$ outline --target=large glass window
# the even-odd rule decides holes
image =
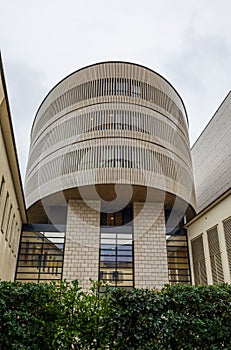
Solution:
[[[176,211],[166,210],[165,212],[166,228],[167,255],[168,262],[169,282],[170,284],[181,283],[190,283],[191,279],[189,263],[189,257],[187,235],[187,231],[183,228],[184,224],[180,214]]]
[[[16,281],[26,281],[24,282],[32,281],[38,283],[53,280],[61,280],[62,278],[63,263],[64,249],[65,233],[57,231],[57,228],[52,225],[28,225],[24,225],[21,237],[20,247],[17,266],[16,277]],[[36,226],[41,229],[37,231],[33,229]],[[42,229],[48,229],[46,231],[42,231]],[[52,231],[48,231],[50,228]]]
[[[101,213],[101,229],[100,246],[99,279],[105,281],[112,287],[118,287],[133,288],[133,229],[131,221],[132,219],[132,208],[128,207],[121,211],[109,213]]]

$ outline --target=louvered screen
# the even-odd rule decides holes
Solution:
[[[207,231],[208,237],[208,243],[209,247],[210,259],[212,274],[213,284],[217,284],[225,282],[224,281],[224,277],[222,264],[220,248],[219,243],[217,226],[215,226]]]
[[[207,284],[207,276],[206,271],[205,260],[203,244],[202,236],[200,236],[191,242],[192,250],[193,264],[194,274],[194,278],[195,284]]]
[[[229,267],[230,274],[231,276],[231,217],[230,217],[224,221],[223,224],[225,236],[226,247],[227,251]]]

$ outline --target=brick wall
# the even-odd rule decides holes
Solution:
[[[69,200],[68,205],[67,222],[66,237],[65,250],[63,274],[63,279],[71,280],[78,279],[81,285],[84,289],[88,289],[90,286],[89,278],[94,280],[98,280],[99,250],[100,228],[100,202],[89,201],[89,205],[93,204],[94,208],[99,208],[95,210],[90,207],[82,200]]]
[[[164,210],[162,204],[154,203],[146,203],[142,211],[143,203],[137,203],[134,203],[134,269],[135,287],[139,288],[148,287],[161,289],[165,283],[168,283],[168,274],[165,227]],[[88,206],[81,200],[70,200],[68,204],[67,224],[63,279],[71,280],[76,279],[80,280],[80,285],[87,290],[90,286],[89,278],[96,280],[98,279],[99,257],[100,221],[99,202],[97,212]]]
[[[145,287],[161,289],[164,284],[168,283],[168,266],[167,261],[166,238],[164,211],[163,205],[158,203],[146,203],[136,202],[134,205],[134,259],[135,287],[140,288],[145,288]]]

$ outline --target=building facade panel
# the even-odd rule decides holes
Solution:
[[[223,228],[225,236],[225,242],[227,253],[228,263],[230,279],[231,277],[231,216],[222,222],[223,226]]]
[[[68,204],[67,221],[66,233],[65,250],[63,272],[63,279],[72,280],[78,279],[84,289],[89,289],[91,285],[90,279],[97,281],[98,279],[99,252],[100,230],[100,202],[92,201],[88,202],[88,206],[83,200],[70,200]],[[91,205],[95,208],[90,208],[89,205]]]
[[[160,203],[149,203],[135,202],[134,205],[134,273],[135,287],[140,288],[154,288],[160,289],[169,282],[168,273],[167,251],[166,242],[166,236],[165,217],[163,205]]]
[[[26,222],[26,214],[18,164],[10,113],[4,76],[2,62],[0,56],[0,151],[0,228],[0,280],[14,280],[17,258],[22,222]]]
[[[20,213],[18,209],[18,203],[13,182],[9,165],[2,130],[0,125],[0,150],[1,148],[0,167],[1,170],[0,175],[1,186],[0,197],[0,245],[1,249],[0,260],[0,280],[13,280],[15,272],[18,250],[22,220]]]
[[[200,136],[192,148],[192,155],[194,174],[195,186],[197,197],[197,212],[199,212],[205,208],[231,187],[231,178],[229,174],[231,173],[231,136],[230,138],[231,130],[231,93],[229,93]]]
[[[195,239],[203,233],[203,238],[204,244],[203,248],[206,264],[206,273],[208,284],[212,284],[222,282],[224,277],[224,282],[231,283],[229,266],[228,259],[229,253],[230,255],[228,242],[225,238],[224,223],[230,217],[231,199],[231,195],[229,194],[223,199],[222,199],[212,207],[208,207],[201,215],[200,217],[197,217],[189,223],[187,228],[188,232],[189,245],[191,260],[191,269],[193,272],[194,258],[192,248],[193,243]],[[215,227],[217,234],[217,238],[212,250],[216,249],[215,252],[210,250],[209,243],[209,234]],[[195,274],[192,279],[195,284],[197,282]]]
[[[230,191],[231,183],[230,179],[231,163],[231,103],[231,93],[230,91],[192,148],[192,156],[194,172],[195,185],[197,208],[197,215],[187,224],[190,252],[192,247],[193,241],[202,233],[204,246],[203,248],[205,257],[207,282],[209,284],[215,284],[225,282],[230,283],[229,240],[228,231],[225,223],[229,222],[231,212]],[[193,276],[193,282],[197,283],[196,276]],[[192,257],[191,261],[193,266],[194,257]]]

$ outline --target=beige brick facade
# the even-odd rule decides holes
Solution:
[[[166,234],[164,212],[163,204],[155,203],[146,203],[136,202],[134,205],[134,273],[135,287],[140,288],[145,288],[145,287],[161,289],[168,281],[168,269],[166,243]]]
[[[65,253],[63,272],[63,279],[70,280],[78,279],[80,281],[80,285],[85,289],[89,288],[91,284],[89,279],[98,280],[99,251],[100,231],[100,203],[95,201],[89,201],[89,205],[97,209],[97,204],[99,210],[95,210],[90,207],[82,200],[69,200],[68,206],[66,234]]]
[[[1,59],[0,56],[0,281],[5,280],[10,281],[14,279],[15,273],[20,235],[22,223],[25,223],[26,219],[26,215],[24,203],[24,199],[22,189],[16,151],[15,147],[13,130],[8,102],[7,93]]]

